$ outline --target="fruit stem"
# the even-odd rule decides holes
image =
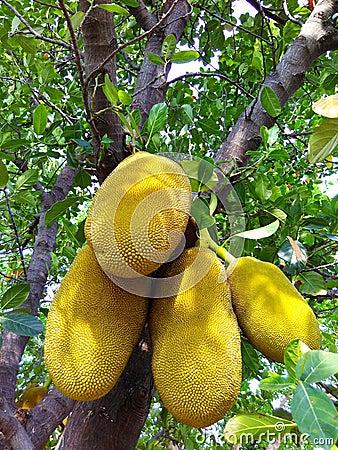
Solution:
[[[44,381],[43,387],[44,387],[48,389],[52,381],[50,376],[48,375],[46,378],[45,383]]]
[[[226,250],[224,247],[218,245],[211,237],[207,228],[203,228],[205,229],[200,230],[200,240],[203,246],[205,246],[205,245],[215,252],[217,255],[219,257],[224,261],[229,264],[235,260],[236,258],[228,252]]]

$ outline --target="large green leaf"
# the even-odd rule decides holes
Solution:
[[[297,387],[291,402],[291,412],[301,432],[308,435],[313,442],[322,442],[326,439],[329,444],[321,444],[322,449],[329,450],[335,442],[338,436],[338,415],[333,403],[330,399],[324,392],[314,388],[308,384],[300,381]]]
[[[48,112],[46,107],[42,104],[41,104],[36,107],[36,108],[33,115],[33,124],[34,130],[36,134],[41,135],[43,134],[46,128],[48,117]]]
[[[30,292],[30,283],[21,283],[13,286],[8,289],[4,294],[1,300],[1,309],[9,309],[17,307],[21,305],[27,298]]]
[[[156,133],[156,132],[161,131],[164,127],[166,123],[167,119],[168,109],[167,105],[164,103],[160,103],[156,104],[152,107],[147,120],[145,126],[148,132],[149,137]]]
[[[27,169],[23,174],[19,176],[16,182],[16,190],[25,189],[29,188],[35,185],[38,180],[38,171],[35,169]]]
[[[200,55],[197,51],[193,50],[183,50],[177,52],[169,58],[172,63],[186,63],[198,59]]]
[[[228,421],[224,430],[224,437],[226,441],[235,444],[252,444],[256,441],[260,442],[266,440],[264,439],[272,440],[292,429],[296,427],[296,424],[290,421],[277,417],[260,414],[241,414],[233,417]]]
[[[293,386],[295,386],[295,381],[290,378],[285,378],[278,374],[270,372],[268,377],[261,380],[259,386],[261,390],[270,391],[275,391]]]
[[[265,226],[259,228],[241,232],[233,236],[235,236],[242,237],[248,239],[254,239],[252,240],[262,239],[268,237],[272,235],[276,232],[279,227],[280,223],[280,222],[277,218],[277,220]]]
[[[9,313],[0,317],[0,322],[3,328],[16,334],[24,336],[34,336],[39,334],[43,332],[44,327],[41,321],[36,317],[30,314],[26,313]]]
[[[311,384],[317,382],[322,381],[335,374],[338,373],[338,353],[332,353],[320,350],[312,350],[302,355],[296,367],[296,374],[297,378]]]
[[[154,64],[159,65],[164,65],[165,63],[165,62],[161,56],[154,53],[150,51],[147,54],[148,61]]]
[[[304,354],[310,350],[308,346],[299,339],[295,339],[288,344],[285,350],[284,355],[284,362],[287,370],[290,377],[295,379],[297,378],[296,373],[296,367],[299,361]]]
[[[322,275],[318,273],[313,271],[303,272],[299,275],[299,279],[302,281],[302,285],[300,287],[300,292],[304,294],[319,295],[324,295],[328,292],[325,288],[325,283],[324,279]]]
[[[190,214],[195,220],[199,229],[209,228],[210,227],[215,223],[215,219],[211,216],[210,217],[210,213],[208,205],[202,200],[198,197],[195,197],[192,203]]]
[[[8,171],[6,165],[0,159],[0,189],[1,189],[5,188],[8,182]]]
[[[104,79],[104,83],[102,87],[102,90],[107,99],[109,100],[112,105],[116,104],[119,98],[118,97],[118,91],[114,84],[110,81],[109,74],[106,73]]]
[[[114,4],[97,4],[96,7],[98,7],[112,13],[115,13],[121,15],[125,17],[128,17],[130,14],[128,10],[118,5],[113,3]]]
[[[168,35],[167,35],[163,42],[162,47],[162,54],[165,59],[168,59],[172,54],[175,50],[176,46],[176,39],[175,35],[171,34],[170,34]]]
[[[78,197],[69,197],[64,200],[57,202],[46,212],[44,220],[47,228],[51,227],[55,221],[61,217],[68,209],[69,208],[78,202]]]
[[[261,104],[268,114],[272,117],[277,117],[281,112],[281,107],[278,96],[276,94],[271,87],[264,85],[262,88],[260,95]]]
[[[310,163],[317,163],[324,160],[331,155],[337,150],[338,142],[338,119],[325,119],[320,125],[319,127],[315,128],[309,140],[309,146],[308,159]]]

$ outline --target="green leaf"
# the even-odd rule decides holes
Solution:
[[[203,200],[202,200],[198,197],[196,197],[193,201],[192,203],[191,210],[190,214],[195,220],[199,229],[209,228],[210,227],[215,223],[215,219],[211,216],[210,215],[209,208]]]
[[[194,121],[193,111],[191,105],[187,104],[183,104],[180,109],[179,112],[180,117],[183,123],[189,125],[193,123]]]
[[[122,3],[127,6],[134,7],[138,7],[138,1],[136,0],[121,0],[121,4]]]
[[[261,390],[270,391],[274,392],[281,389],[290,387],[295,385],[295,381],[290,378],[285,378],[278,374],[270,372],[268,377],[261,380],[259,386]]]
[[[322,449],[329,450],[336,440],[338,436],[338,415],[333,403],[324,392],[314,388],[308,384],[300,381],[297,387],[291,402],[291,413],[301,432],[308,435],[311,440],[320,442],[324,439],[331,439],[331,444],[321,444]]]
[[[68,209],[69,208],[78,202],[78,197],[70,197],[58,202],[57,202],[46,212],[44,220],[47,228],[50,228],[56,220],[60,218]]]
[[[338,353],[332,353],[320,350],[312,350],[302,355],[302,356],[296,367],[296,374],[297,378],[305,382],[310,383],[315,383],[324,380],[337,373],[338,373]]]
[[[89,173],[84,169],[81,169],[76,175],[74,179],[74,184],[79,187],[84,188],[90,185],[91,183],[91,177]]]
[[[282,210],[277,208],[274,208],[270,210],[267,210],[268,213],[272,215],[278,219],[282,222],[285,222],[287,218],[287,214]]]
[[[277,218],[277,220],[265,226],[255,229],[246,231],[233,235],[234,236],[242,237],[248,239],[254,239],[252,240],[262,239],[270,236],[274,234],[277,230],[280,224],[280,222]]]
[[[259,200],[263,203],[271,197],[272,192],[270,188],[270,184],[268,179],[264,176],[259,174],[257,174],[252,184],[255,194]]]
[[[329,156],[333,154],[337,150],[338,142],[338,119],[326,119],[322,121],[319,127],[315,128],[309,140],[309,144],[308,159],[310,163],[317,163],[324,160]]]
[[[260,364],[260,360],[257,352],[253,346],[247,341],[243,339],[241,341],[241,348],[242,360],[245,365],[250,371],[250,373],[252,373],[256,375],[258,370],[259,370]]]
[[[71,21],[73,30],[75,31],[80,27],[85,16],[85,13],[82,11],[77,11],[76,13],[71,16]],[[67,29],[66,37],[66,41],[70,39],[70,34],[69,29]]]
[[[162,57],[154,53],[149,51],[147,54],[147,57],[149,61],[150,62],[157,65],[164,65],[165,63],[165,62]]]
[[[132,97],[126,92],[122,90],[118,90],[118,97],[120,101],[123,105],[130,105],[132,101]]]
[[[19,176],[16,182],[16,190],[25,189],[34,186],[38,180],[38,171],[35,169],[27,169],[23,174]]]
[[[215,186],[218,182],[218,178],[216,172],[215,174],[213,165],[204,160],[200,159],[192,160],[183,160],[179,162],[182,167],[189,178],[190,182],[193,192],[203,192],[208,190]]]
[[[288,344],[285,350],[284,355],[284,362],[287,370],[290,377],[297,379],[296,372],[296,367],[302,356],[304,354],[310,350],[308,346],[299,339],[295,339]]]
[[[255,414],[242,414],[234,416],[228,421],[224,430],[224,437],[226,441],[236,445],[237,444],[253,444],[257,439],[260,441],[264,440],[265,435],[271,439],[275,438],[279,435],[285,433],[289,429],[295,428],[296,424],[290,421],[277,417],[253,413]]]
[[[37,135],[42,135],[44,132],[46,128],[48,119],[48,112],[46,107],[42,104],[41,104],[36,107],[36,108],[33,115],[33,126],[34,130]]]
[[[119,14],[125,17],[129,17],[130,15],[129,11],[126,9],[116,4],[97,4],[96,6],[109,12]]]
[[[24,313],[9,313],[4,316],[0,317],[0,322],[3,328],[16,334],[24,336],[35,336],[43,332],[44,327],[41,321],[36,317],[30,314]]]
[[[8,171],[6,165],[0,159],[0,189],[4,189],[6,186],[8,182]]]
[[[318,273],[313,271],[303,272],[299,274],[299,279],[303,282],[300,288],[300,292],[304,294],[319,295],[324,295],[328,292],[325,288],[325,283],[324,279],[322,275]]]
[[[164,40],[162,46],[162,54],[165,59],[171,58],[170,57],[175,50],[177,41],[176,42],[176,38],[173,34],[169,34]]]
[[[37,42],[35,38],[23,36],[24,35],[18,35],[17,34],[16,39],[19,45],[24,51],[28,53],[35,54],[37,50]]]
[[[104,79],[104,83],[102,87],[102,90],[104,94],[108,100],[113,105],[115,105],[119,99],[118,94],[117,88],[115,86],[111,81],[109,77],[109,74],[106,73]]]
[[[6,291],[3,296],[1,300],[1,309],[9,309],[17,307],[21,305],[27,298],[30,292],[30,283],[20,283],[13,286]]]
[[[182,50],[184,51],[179,51],[177,52],[169,58],[172,63],[186,63],[198,59],[200,55],[197,51],[193,50]]]
[[[164,127],[167,121],[168,108],[165,103],[158,103],[153,106],[150,111],[149,116],[146,122],[145,127],[147,129],[149,137],[150,137],[157,132],[163,130]]]
[[[281,106],[278,97],[272,88],[269,87],[264,85],[261,90],[260,97],[261,103],[266,112],[272,117],[277,117],[281,112]]]

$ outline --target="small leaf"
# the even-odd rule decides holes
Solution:
[[[291,378],[287,378],[283,377],[278,374],[274,373],[269,373],[270,376],[266,378],[262,379],[259,386],[261,390],[270,391],[274,392],[275,391],[285,388],[287,388],[294,385],[296,383]]]
[[[183,104],[179,110],[179,115],[183,123],[188,125],[192,124],[194,120],[193,111],[191,105],[187,104]]]
[[[175,50],[177,41],[175,35],[171,34],[169,34],[164,40],[162,46],[162,54],[165,59],[171,58],[170,57]]]
[[[317,163],[324,160],[329,156],[333,154],[337,148],[338,144],[338,119],[324,119],[320,125],[320,126],[315,128],[309,140],[309,146],[308,159],[310,163]]]
[[[127,6],[134,7],[138,7],[138,1],[136,0],[121,0],[121,4],[122,3]]]
[[[147,54],[147,57],[149,61],[150,62],[157,65],[164,65],[165,63],[165,62],[162,57],[154,53],[149,51]]]
[[[97,4],[96,6],[109,12],[119,14],[125,17],[129,17],[130,15],[129,11],[122,7],[116,4]]]
[[[77,11],[76,13],[71,16],[71,21],[73,30],[75,31],[80,27],[85,16],[85,13],[82,11]],[[66,41],[70,39],[70,34],[69,29],[67,29],[66,37]]]
[[[27,298],[30,292],[30,283],[20,283],[13,286],[6,291],[3,296],[1,300],[1,309],[9,309],[17,307],[21,305]]]
[[[338,94],[328,96],[321,99],[316,102],[312,105],[312,108],[314,112],[328,118],[338,118]]]
[[[118,93],[117,89],[113,83],[111,81],[109,77],[109,74],[106,73],[104,79],[104,83],[102,87],[102,90],[104,94],[108,100],[113,105],[117,104],[118,98]]]
[[[278,97],[272,88],[264,85],[261,91],[260,96],[261,103],[266,112],[272,117],[277,117],[281,112],[281,107],[280,102]]]
[[[149,138],[155,133],[163,129],[167,121],[168,108],[165,103],[158,103],[153,106],[150,111],[149,116],[146,122],[144,127],[148,132]]]
[[[297,379],[296,372],[296,367],[302,356],[303,355],[310,350],[308,346],[299,339],[295,339],[288,344],[285,350],[284,355],[284,362],[287,370],[290,377]]]
[[[74,184],[79,187],[84,188],[90,185],[91,183],[91,177],[89,173],[84,169],[81,169],[76,175],[74,179]]]
[[[37,135],[42,135],[46,129],[48,117],[48,112],[46,107],[42,104],[41,104],[36,107],[36,108],[33,115],[33,126],[34,130]]]
[[[245,365],[250,371],[250,373],[256,374],[260,366],[260,360],[257,352],[253,346],[247,341],[242,339],[241,342],[241,350],[242,358],[243,362]]]
[[[210,215],[209,208],[203,200],[202,200],[198,197],[197,197],[193,200],[190,213],[193,218],[194,218],[199,229],[199,230],[210,227],[215,223],[215,219],[211,216]]]
[[[321,449],[329,450],[338,437],[338,416],[333,403],[324,392],[314,388],[308,384],[300,381],[297,387],[291,402],[291,412],[293,417],[296,422],[298,427],[303,434],[307,434],[311,440],[321,442],[324,438],[328,440],[331,439],[331,444],[321,444]]]
[[[8,171],[6,165],[0,159],[0,189],[4,189],[6,186],[8,182]]]
[[[272,215],[278,219],[282,222],[285,222],[286,218],[287,220],[287,215],[283,210],[276,208],[272,209],[267,211],[267,212]]]
[[[16,184],[16,190],[25,189],[34,186],[38,180],[38,171],[35,169],[27,169],[23,174],[18,177]]]
[[[44,220],[47,228],[50,228],[56,220],[60,218],[67,210],[69,208],[78,202],[78,197],[69,197],[64,200],[57,202],[46,212]]]
[[[118,90],[118,97],[120,101],[123,105],[130,105],[132,101],[132,97],[126,92],[122,90]]]
[[[177,52],[169,58],[172,63],[186,63],[198,59],[200,55],[197,51],[193,50],[182,50],[184,51],[179,51]]]
[[[299,274],[299,279],[303,282],[300,288],[300,292],[304,294],[317,295],[324,295],[328,292],[325,288],[325,283],[324,279],[322,275],[318,273],[313,271],[303,272]]]
[[[35,336],[43,332],[44,327],[41,321],[36,317],[30,314],[24,313],[9,313],[4,316],[0,317],[0,322],[3,328],[16,334],[24,336]]]
[[[224,430],[224,436],[225,440],[233,444],[243,444],[243,436],[246,444],[253,443],[258,438],[262,439],[266,433],[271,437],[276,437],[289,429],[296,427],[296,424],[290,421],[277,417],[253,413],[255,414],[242,414],[234,416],[228,421]]]
[[[312,350],[302,355],[302,356],[296,367],[296,374],[297,378],[302,380],[308,383],[315,383],[324,380],[337,373],[338,373],[338,353],[333,353],[327,352],[320,350]]]
[[[280,224],[280,222],[277,218],[277,220],[265,226],[255,229],[246,231],[233,235],[234,236],[242,237],[248,239],[253,239],[255,240],[265,238],[270,236],[274,234],[277,230]]]
[[[205,160],[200,159],[196,160],[183,160],[179,162],[189,178],[190,182],[193,192],[203,192],[211,189],[218,183],[218,179],[217,175],[214,171],[213,165]],[[207,171],[210,177],[207,180]],[[208,165],[210,168],[206,169],[205,165]],[[200,167],[201,163],[203,165]]]

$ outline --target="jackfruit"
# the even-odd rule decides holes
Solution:
[[[148,306],[148,300],[124,291],[110,280],[101,269],[91,247],[87,245],[80,250],[54,298],[47,319],[44,351],[46,364],[50,376],[57,388],[67,396],[75,400],[84,401],[90,401],[102,397],[111,390],[120,376],[139,337],[147,316]]]
[[[264,355],[275,361],[283,362],[285,347],[294,339],[299,338],[312,349],[319,349],[321,342],[319,326],[313,311],[293,285],[278,267],[268,262],[264,262],[252,257],[242,257],[229,265],[227,270],[234,310],[241,328],[252,345]]]
[[[43,400],[46,395],[48,391],[48,388],[43,386],[39,386],[36,384],[31,384],[25,389],[20,397],[16,402],[16,406],[22,409],[30,410]]]
[[[87,240],[91,242],[100,265],[109,278],[114,280],[118,277],[127,278],[136,278],[142,275],[147,275],[155,270],[169,258],[173,259],[173,252],[177,251],[176,256],[184,249],[184,232],[188,222],[191,203],[191,187],[188,178],[181,167],[175,162],[165,157],[144,152],[138,152],[124,160],[107,178],[97,192],[93,204],[86,227]]]
[[[164,405],[173,416],[182,423],[195,427],[206,427],[221,419],[233,405],[237,397],[241,382],[241,365],[240,332],[231,304],[229,287],[226,280],[224,267],[213,251],[207,248],[198,248],[194,247],[186,250],[174,261],[165,265],[158,270],[159,276],[166,277],[180,276],[182,290],[177,290],[177,295],[167,298],[154,298],[150,312],[150,330],[153,346],[153,354],[152,365],[155,384]],[[197,259],[197,255],[201,255],[206,268],[204,277],[185,291],[185,287],[191,284],[188,278],[194,278],[193,262]]]

